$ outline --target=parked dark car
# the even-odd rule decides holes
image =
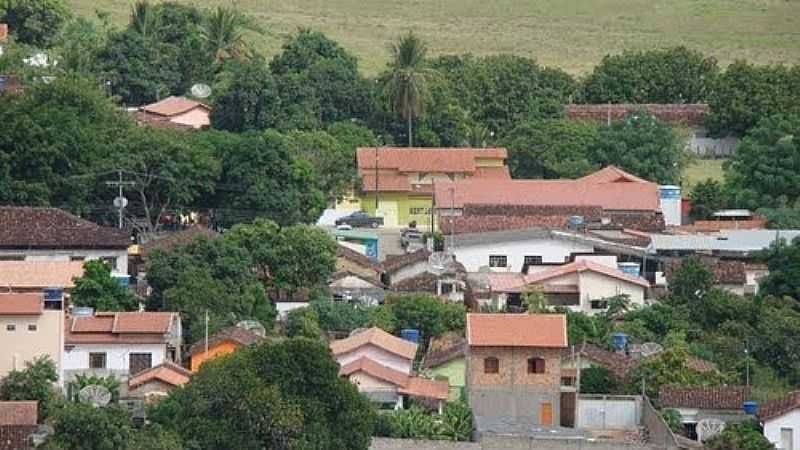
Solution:
[[[384,224],[383,218],[379,217],[374,217],[362,211],[358,211],[334,221],[336,226],[343,225],[349,225],[353,227],[367,227],[376,228]]]

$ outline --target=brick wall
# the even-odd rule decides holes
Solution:
[[[470,384],[476,386],[486,385],[493,386],[509,386],[519,385],[542,386],[560,386],[561,369],[560,364],[560,353],[559,349],[510,347],[471,347],[469,353],[470,361],[468,365]],[[528,374],[528,358],[538,357],[545,359],[545,374]],[[488,357],[497,357],[500,363],[499,374],[484,374],[484,359]]]
[[[27,450],[33,448],[28,438],[31,434],[37,430],[37,425],[20,425],[18,426],[0,426],[0,450]]]

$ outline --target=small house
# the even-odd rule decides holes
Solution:
[[[782,397],[768,401],[760,406],[757,414],[759,422],[762,424],[764,436],[779,450],[791,450],[796,448],[800,443],[800,391],[794,391]]]
[[[697,439],[697,423],[704,419],[715,419],[727,423],[738,423],[748,419],[743,410],[744,403],[750,400],[751,387],[734,385],[711,387],[687,387],[672,385],[662,385],[659,391],[659,403],[662,408],[675,410],[681,415],[681,421],[688,436]]]
[[[204,103],[183,97],[171,96],[157,102],[143,106],[133,111],[134,116],[137,121],[142,124],[159,128],[192,129],[200,129],[210,127],[210,114],[211,110],[210,106]]]
[[[240,348],[261,342],[266,338],[252,331],[239,327],[233,326],[224,328],[208,337],[208,340],[202,339],[194,343],[189,350],[191,361],[190,369],[192,373],[196,373],[204,362],[226,354],[232,353]]]

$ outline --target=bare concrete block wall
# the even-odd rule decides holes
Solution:
[[[655,409],[647,396],[644,396],[642,402],[643,406],[642,411],[642,423],[648,431],[649,442],[656,447],[666,449],[675,449],[679,448],[677,441],[674,435],[667,425],[660,413]]]

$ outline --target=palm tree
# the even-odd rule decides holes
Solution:
[[[233,7],[218,6],[217,8],[206,15],[201,34],[216,64],[228,58],[240,58],[246,53],[247,45],[244,35],[246,29],[257,31],[257,28],[251,19]]]
[[[427,53],[427,48],[424,42],[411,31],[390,45],[390,51],[392,58],[389,67],[389,71],[383,76],[383,83],[386,96],[390,103],[391,108],[407,120],[408,132],[408,146],[413,147],[412,128],[413,119],[417,118],[422,114],[424,107],[424,101],[427,94],[427,85],[429,80],[436,72],[426,66],[425,58]]]
[[[158,17],[147,0],[140,0],[135,3],[131,9],[130,24],[131,28],[146,38],[151,34],[154,33],[157,27]]]

